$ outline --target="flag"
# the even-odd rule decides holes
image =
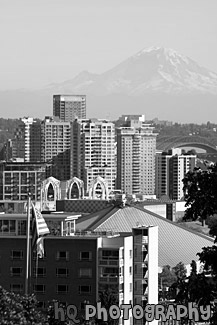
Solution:
[[[44,242],[43,244],[44,239],[43,236],[49,234],[50,232],[44,219],[41,213],[38,209],[37,210],[33,204],[32,205],[32,249],[37,251],[37,254],[41,259],[44,255]]]
[[[37,241],[37,248],[36,252],[37,250],[37,255],[39,258],[43,258],[44,256],[44,237],[39,237]]]

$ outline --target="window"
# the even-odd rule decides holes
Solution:
[[[129,272],[131,276],[132,274],[132,267],[129,267]]]
[[[103,250],[102,253],[102,259],[107,259],[105,260],[109,259],[118,260],[119,258],[119,251],[117,250]]]
[[[68,293],[68,285],[60,284],[57,285],[57,291],[56,289],[57,294],[64,294]]]
[[[15,235],[15,220],[0,220],[0,234],[8,234]]]
[[[79,277],[82,278],[91,278],[92,276],[92,269],[90,268],[80,268],[79,271]]]
[[[15,293],[21,293],[23,290],[23,284],[10,284],[10,290]]]
[[[58,251],[56,257],[57,260],[69,260],[69,252],[67,251]]]
[[[22,220],[19,220],[18,223],[18,235],[22,235],[20,236],[25,235],[26,235],[26,221]]]
[[[38,293],[41,294],[39,293],[44,294],[45,292],[45,285],[41,284],[39,284],[35,285],[37,284],[33,285],[33,286],[34,293]]]
[[[33,276],[36,277],[45,277],[46,275],[46,269],[44,267],[40,267],[38,268],[34,268],[33,271]]]
[[[84,260],[88,261],[92,260],[92,252],[88,251],[83,251],[81,252],[80,253],[80,257],[79,255],[80,259],[80,260]]]
[[[12,277],[19,277],[23,275],[23,271],[22,267],[11,267],[10,269],[10,273]]]
[[[69,276],[69,272],[68,268],[57,268],[56,271],[56,276],[59,277],[68,277]]]
[[[132,250],[129,251],[130,258],[132,258]]]
[[[79,288],[79,294],[82,295],[82,294],[86,295],[91,294],[91,286],[89,285],[80,285]]]
[[[23,258],[23,251],[21,250],[12,250],[11,253],[11,259],[16,260],[22,260]]]

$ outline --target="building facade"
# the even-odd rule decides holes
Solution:
[[[105,180],[108,186],[108,190],[111,191],[115,188],[116,174],[115,147],[115,127],[113,123],[106,120],[93,119],[77,120],[72,123],[71,132],[71,154],[70,161],[71,177],[77,177],[84,181],[85,190],[88,194],[89,192],[92,182],[98,175]],[[99,189],[99,197],[100,195],[100,187]]]
[[[32,194],[32,199],[35,201],[40,201],[41,193],[41,185],[45,177],[45,171],[46,169],[45,164],[41,163],[12,162],[11,162],[0,162],[0,200],[10,201],[8,200],[17,201],[27,201],[28,192]]]
[[[52,176],[57,178],[60,180],[66,180],[70,178],[70,129],[71,127],[70,122],[62,122],[57,118],[49,117],[45,117],[41,124],[41,161],[46,162],[47,164],[46,173],[46,177]]]
[[[110,289],[113,295],[115,295],[119,304],[130,304],[142,302],[157,304],[156,288],[158,288],[158,256],[157,249],[158,243],[156,227],[146,227],[132,232],[123,236],[106,232],[83,232],[76,231],[76,220],[80,217],[75,215],[68,216],[61,214],[43,215],[51,233],[44,240],[45,253],[44,258],[37,260],[34,251],[31,255],[31,274],[29,284],[29,292],[35,294],[41,306],[45,306],[49,301],[56,300],[65,304],[74,304],[80,312],[84,309],[85,303],[96,305],[100,294]],[[0,283],[6,290],[24,294],[25,287],[26,255],[26,215],[0,215],[0,257],[4,262],[4,268],[1,268]],[[126,320],[120,319],[120,324],[133,324],[132,313],[130,313],[130,318]],[[140,271],[145,263],[146,267],[144,276]]]
[[[61,122],[73,122],[76,118],[79,119],[85,119],[86,117],[86,96],[84,95],[54,95],[53,98],[53,116],[59,117]]]
[[[183,184],[182,180],[187,172],[193,170],[196,165],[196,156],[191,154],[182,154],[182,149],[176,148],[178,149],[172,149],[167,152],[161,153],[156,153],[156,195],[159,199],[163,196],[167,196],[171,199],[176,200],[180,200],[184,197],[183,188]]]
[[[196,156],[191,154],[182,154],[182,149],[176,148],[178,149],[172,149],[167,152],[161,153],[157,153],[156,158],[156,196],[159,198],[166,196],[174,200],[182,200],[184,195],[183,190],[183,183],[182,181],[188,171],[192,171],[196,165]]]
[[[137,194],[153,195],[155,191],[155,162],[156,140],[157,134],[153,133],[154,128],[137,118],[136,120],[131,119],[125,122],[125,126],[121,127],[117,129],[117,189],[121,190],[128,195]]]
[[[30,117],[25,117],[21,119],[20,120],[20,125],[16,128],[14,136],[14,138],[12,141],[12,147],[13,145],[12,154],[12,159],[20,158],[24,160],[22,161],[28,162],[31,160],[30,153],[30,131],[31,127],[34,122],[34,119]]]

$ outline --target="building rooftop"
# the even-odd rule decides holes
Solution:
[[[149,225],[158,226],[159,232],[159,266],[169,265],[173,268],[177,263],[182,262],[186,265],[190,264],[194,260],[198,260],[197,254],[201,251],[204,246],[212,246],[214,242],[214,239],[205,235],[193,231],[185,228],[176,223],[170,221],[154,213],[142,208],[133,206],[129,206],[124,208],[112,207],[108,208],[84,217],[79,218],[76,223],[76,230],[103,231],[110,231],[117,232],[121,234],[128,234],[132,232],[132,228],[145,225]]]

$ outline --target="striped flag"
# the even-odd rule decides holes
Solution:
[[[44,219],[41,213],[38,209],[37,210],[33,204],[32,205],[32,249],[37,251],[37,254],[41,259],[44,255],[44,245],[43,240],[44,240],[43,236],[49,234],[50,232]]]

